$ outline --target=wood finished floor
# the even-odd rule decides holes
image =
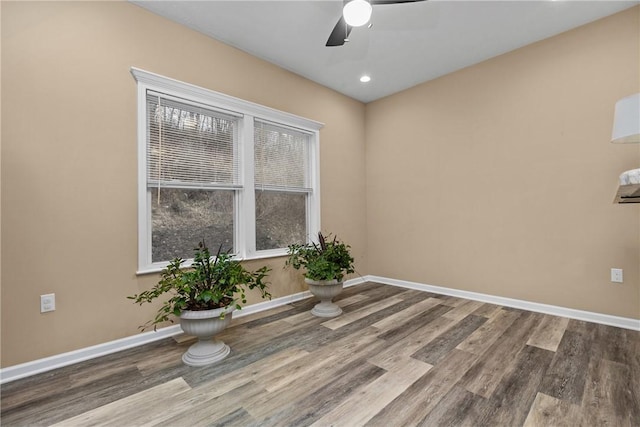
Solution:
[[[335,319],[314,318],[309,312],[315,301],[311,299],[233,320],[231,326],[219,337],[232,347],[231,355],[217,365],[194,369],[183,365],[180,357],[191,342],[169,339],[2,385],[0,422],[5,426],[59,425],[64,426],[108,425],[113,426],[153,425],[174,426],[617,426],[640,426],[640,332],[556,317],[451,297],[371,283],[347,288],[336,300],[345,312]]]

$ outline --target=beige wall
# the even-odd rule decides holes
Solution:
[[[128,68],[133,66],[326,123],[321,132],[322,228],[336,233],[352,244],[360,272],[629,317],[640,317],[640,206],[611,205],[619,172],[639,166],[640,147],[609,145],[612,109],[616,99],[639,90],[639,7],[365,106],[295,75],[126,3],[44,2],[1,2],[2,36],[2,100],[1,195],[2,367],[8,366],[136,334],[136,327],[152,316],[154,308],[133,306],[125,297],[153,285],[157,275],[137,276],[136,175],[136,89]],[[271,260],[274,297],[302,291],[300,275],[282,268],[282,259]],[[39,294],[56,292],[57,311],[39,314]],[[625,283],[617,286],[609,282],[610,267],[624,268]]]
[[[370,274],[633,318],[640,318],[640,205],[612,205],[619,173],[640,166],[640,145],[610,145],[613,109],[617,99],[640,91],[640,6],[366,105],[368,262]],[[624,268],[624,284],[610,283],[611,267]]]
[[[352,245],[360,271],[366,271],[366,244],[364,162],[364,105],[307,80],[126,3],[98,2],[2,2],[2,266],[2,363],[4,367],[136,334],[138,326],[151,317],[155,307],[138,307],[125,298],[156,283],[157,275],[136,277],[137,256],[136,191],[136,84],[129,71],[132,66],[326,123],[321,131],[322,229],[336,233]],[[272,268],[272,294],[277,297],[304,290],[300,274],[283,269],[283,258],[267,262]],[[39,314],[39,294],[56,292],[57,311]],[[249,262],[251,268],[265,262]]]

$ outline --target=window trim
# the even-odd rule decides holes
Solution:
[[[236,244],[237,258],[241,260],[269,258],[286,255],[286,248],[257,251],[255,247],[255,224],[254,169],[253,160],[247,161],[253,152],[253,132],[254,120],[265,121],[292,128],[309,134],[311,147],[310,184],[312,189],[307,198],[307,226],[310,238],[320,230],[320,165],[319,132],[323,125],[322,123],[204,88],[149,72],[132,66],[130,71],[137,84],[137,138],[138,160],[138,263],[137,274],[155,273],[160,271],[167,266],[168,262],[151,262],[151,226],[147,186],[146,167],[147,152],[146,95],[147,90],[157,91],[167,95],[210,106],[225,114],[240,117],[239,135],[240,177],[242,188],[236,190],[239,196],[234,198],[236,205],[234,224],[234,237]]]

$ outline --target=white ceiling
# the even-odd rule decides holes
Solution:
[[[349,42],[342,47],[325,47],[326,40],[341,14],[342,0],[315,1],[307,0],[216,1],[130,0],[135,4],[351,97],[364,102],[369,102],[490,58],[634,6],[640,1],[618,1],[610,0],[588,1],[573,0],[541,1],[432,0],[414,3],[374,6],[371,28],[362,27],[352,30]],[[360,83],[359,77],[366,73],[373,79],[367,84]]]

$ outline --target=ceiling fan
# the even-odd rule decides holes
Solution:
[[[419,2],[427,0],[344,0],[343,12],[328,39],[326,45],[327,47],[336,46],[342,46],[347,41],[350,33],[353,28],[367,24],[370,20],[373,5],[384,5]]]

